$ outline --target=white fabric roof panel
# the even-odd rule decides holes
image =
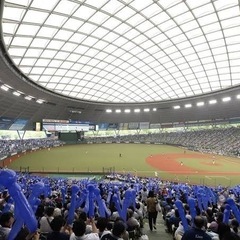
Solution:
[[[88,101],[108,103],[140,103],[164,101],[196,96],[232,87],[239,85],[240,65],[240,8],[238,0],[181,0],[128,0],[124,1],[116,0],[103,0],[99,1],[91,0],[35,0],[31,1],[23,0],[5,0],[2,23],[3,34],[6,47],[13,61],[20,70],[34,82],[50,90],[66,96]]]

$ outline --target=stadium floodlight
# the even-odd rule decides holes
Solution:
[[[108,113],[112,113],[112,110],[110,109],[106,109],[107,114]]]
[[[43,104],[45,101],[41,99],[37,99],[36,102],[40,104]]]
[[[79,110],[74,109],[70,109],[69,112],[72,113],[76,114],[80,114],[83,113]]]
[[[135,114],[136,113],[138,113],[142,110],[138,109],[134,109]]]
[[[7,85],[2,85],[1,88],[2,90],[7,91],[10,89]]]
[[[191,108],[192,106],[192,104],[185,104],[185,108]]]
[[[199,102],[198,101],[197,106],[204,106],[205,103],[203,102]]]
[[[26,96],[24,97],[26,100],[30,100],[29,101],[33,99],[33,97],[31,96]]]
[[[180,106],[178,104],[177,106],[173,106],[174,109],[180,109]]]
[[[154,113],[156,110],[157,112],[157,108],[153,108]]]
[[[144,111],[145,112],[149,112],[151,110],[149,108],[145,108]]]
[[[125,109],[124,112],[126,113],[130,113],[132,111],[129,109]]]
[[[115,112],[117,113],[121,113],[121,109],[116,109]]]
[[[15,92],[14,90],[13,95],[18,96],[22,95],[21,94],[20,92],[16,91]]]
[[[216,104],[217,102],[217,100],[211,100],[210,99],[209,104]]]
[[[227,102],[231,100],[231,97],[224,97],[226,98],[222,98],[223,103],[224,102]]]

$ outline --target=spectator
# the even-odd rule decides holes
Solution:
[[[218,225],[214,220],[209,226],[207,230],[207,234],[213,239],[211,240],[219,240],[218,229]]]
[[[228,235],[231,231],[230,226],[227,224],[221,222],[221,223],[218,224],[218,229],[219,239],[222,240],[224,239],[226,235]]]
[[[141,189],[142,202],[146,203],[148,195],[148,192],[146,187],[143,187],[142,191]]]
[[[179,214],[178,209],[175,209],[174,212],[174,214],[168,218],[166,218],[166,220],[167,232],[172,233],[173,231],[173,229],[177,229],[177,228],[179,225],[180,219],[181,221]]]
[[[47,234],[47,240],[69,240],[70,236],[66,233],[64,232],[63,227],[65,223],[65,222],[62,216],[57,216],[52,220],[50,224],[52,231],[52,232]]]
[[[238,230],[239,226],[239,224],[237,220],[236,219],[232,219],[231,222],[230,226],[232,231],[239,236],[240,236],[240,234]]]
[[[107,234],[102,237],[101,240],[118,240],[123,239],[123,237],[126,231],[126,227],[123,221],[118,220],[118,221],[115,222],[113,226],[112,232],[111,234]]]
[[[236,234],[233,232],[227,232],[227,234],[226,232],[221,240],[240,240],[240,237]]]
[[[53,216],[54,208],[50,206],[49,206],[47,207],[46,207],[45,211],[45,215],[40,219],[39,223],[40,227],[40,231],[41,235],[45,235],[50,232],[52,232],[52,230],[50,225],[51,221],[55,218]]]
[[[13,221],[14,223],[14,218],[12,212],[4,212],[6,213],[2,213],[2,215],[0,217],[0,238],[1,240],[5,240],[7,239],[12,227]]]
[[[25,227],[23,227],[18,233],[14,240],[39,240],[40,238],[40,234],[37,232],[33,233],[29,233],[28,229]],[[0,238],[1,240],[1,236]]]
[[[182,237],[185,231],[184,232],[184,228],[181,221],[180,221],[178,226],[174,234],[174,238],[177,240],[181,240]],[[189,228],[191,227],[191,219],[192,219],[190,215],[186,215],[186,217]]]
[[[88,234],[88,233],[92,233],[92,224],[90,223],[88,217],[87,219],[87,215],[86,212],[82,211],[81,213],[80,211],[79,218],[80,219],[82,219],[86,224],[86,229],[85,233]],[[76,216],[76,213],[75,214]]]
[[[211,240],[211,237],[203,230],[204,224],[204,219],[200,216],[196,216],[194,219],[194,227],[193,227],[185,232],[183,235],[182,240],[200,240],[198,239],[205,240]]]
[[[95,223],[93,219],[90,220],[90,222],[92,226],[92,233],[86,234],[85,235],[86,229],[86,223],[81,219],[77,219],[79,220],[74,221],[72,230],[73,232],[70,237],[70,240],[83,240],[81,239],[88,240],[99,240],[98,229],[96,227]]]
[[[206,211],[207,222],[210,223],[214,221],[214,217],[213,212],[211,208],[208,208]]]
[[[100,238],[107,234],[110,234],[111,232],[111,231],[107,229],[108,225],[108,220],[106,218],[100,217],[99,217],[97,221],[96,227],[98,228],[99,232],[99,236]]]
[[[151,189],[151,191],[149,191],[149,194],[147,200],[147,209],[148,215],[149,227],[152,232],[153,228],[156,230],[156,221],[158,212],[156,210],[156,205],[158,202],[155,196],[154,197],[154,193]]]
[[[138,221],[134,216],[134,213],[132,209],[128,209],[127,212],[127,220],[126,224],[127,222],[127,227],[131,229],[135,229],[140,227],[140,223]]]

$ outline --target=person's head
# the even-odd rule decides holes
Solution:
[[[112,232],[114,236],[118,237],[122,237],[122,236],[126,230],[126,226],[124,222],[122,221],[116,221],[113,226]]]
[[[231,232],[226,232],[220,240],[240,240],[240,235],[239,237],[236,233],[229,231]]]
[[[148,194],[148,197],[154,197],[154,191],[152,190],[150,190]]]
[[[166,199],[167,204],[170,205],[172,204],[172,199],[168,197]]]
[[[74,234],[78,237],[80,237],[84,235],[86,231],[86,224],[84,220],[80,219],[79,219],[75,221],[74,220],[72,231],[73,229]]]
[[[200,216],[196,216],[194,219],[194,223],[195,227],[199,228],[200,230],[204,225],[204,219]]]
[[[46,206],[45,213],[48,217],[49,217],[53,215],[54,211],[54,207],[50,206],[48,206],[47,208]]]
[[[131,209],[128,209],[127,212],[127,217],[128,219],[132,217],[133,217],[134,213],[135,212]]]
[[[42,217],[44,214],[44,205],[40,203],[37,208],[35,215],[38,217]]]
[[[237,233],[238,232],[239,224],[237,220],[236,219],[232,219],[231,222],[231,226],[234,232]]]
[[[207,216],[207,217],[212,218],[213,216],[213,212],[211,208],[207,208],[206,212]]]
[[[175,209],[174,212],[176,218],[179,218],[180,216],[178,209]]]
[[[107,218],[99,217],[97,221],[96,226],[99,230],[101,232],[103,232],[107,227],[108,222]]]
[[[55,208],[53,213],[53,217],[62,216],[62,212],[61,209],[57,208]]]
[[[107,230],[111,231],[113,227],[113,223],[112,222],[108,222],[106,228]]]
[[[60,232],[60,231],[62,227],[65,223],[65,221],[62,216],[56,216],[51,222],[50,224],[51,228],[54,232]]]
[[[211,222],[208,228],[210,231],[217,233],[218,231],[218,226],[217,222],[213,221],[214,222]]]
[[[197,206],[195,207],[196,211],[196,215],[199,215],[197,216],[201,215],[201,211],[199,207]]]
[[[58,201],[60,202],[56,202],[56,207],[60,209],[64,206],[63,205],[62,202]]]
[[[0,224],[2,227],[6,227],[11,228],[12,225],[14,221],[14,217],[12,212],[4,212],[6,213],[2,213],[2,215],[0,217]]]
[[[79,215],[79,219],[83,219],[81,220],[85,221],[87,220],[87,216],[86,212],[82,211]]]
[[[222,222],[223,222],[223,216],[224,216],[222,212],[218,212],[217,214],[216,212],[216,221],[218,224]]]
[[[219,239],[222,240],[225,235],[230,232],[231,232],[230,226],[226,224],[221,222],[221,223],[218,224],[218,229]]]

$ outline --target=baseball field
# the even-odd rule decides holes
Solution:
[[[164,145],[144,144],[78,144],[34,151],[13,157],[5,161],[4,165],[16,171],[27,169],[31,172],[63,174],[75,175],[77,176],[84,173],[92,174],[112,171],[123,174],[130,174],[138,176],[157,177],[162,179],[193,184],[208,185],[215,186],[219,185],[228,186],[238,185],[240,182],[240,159],[223,156],[214,155],[195,152],[176,147]]]

